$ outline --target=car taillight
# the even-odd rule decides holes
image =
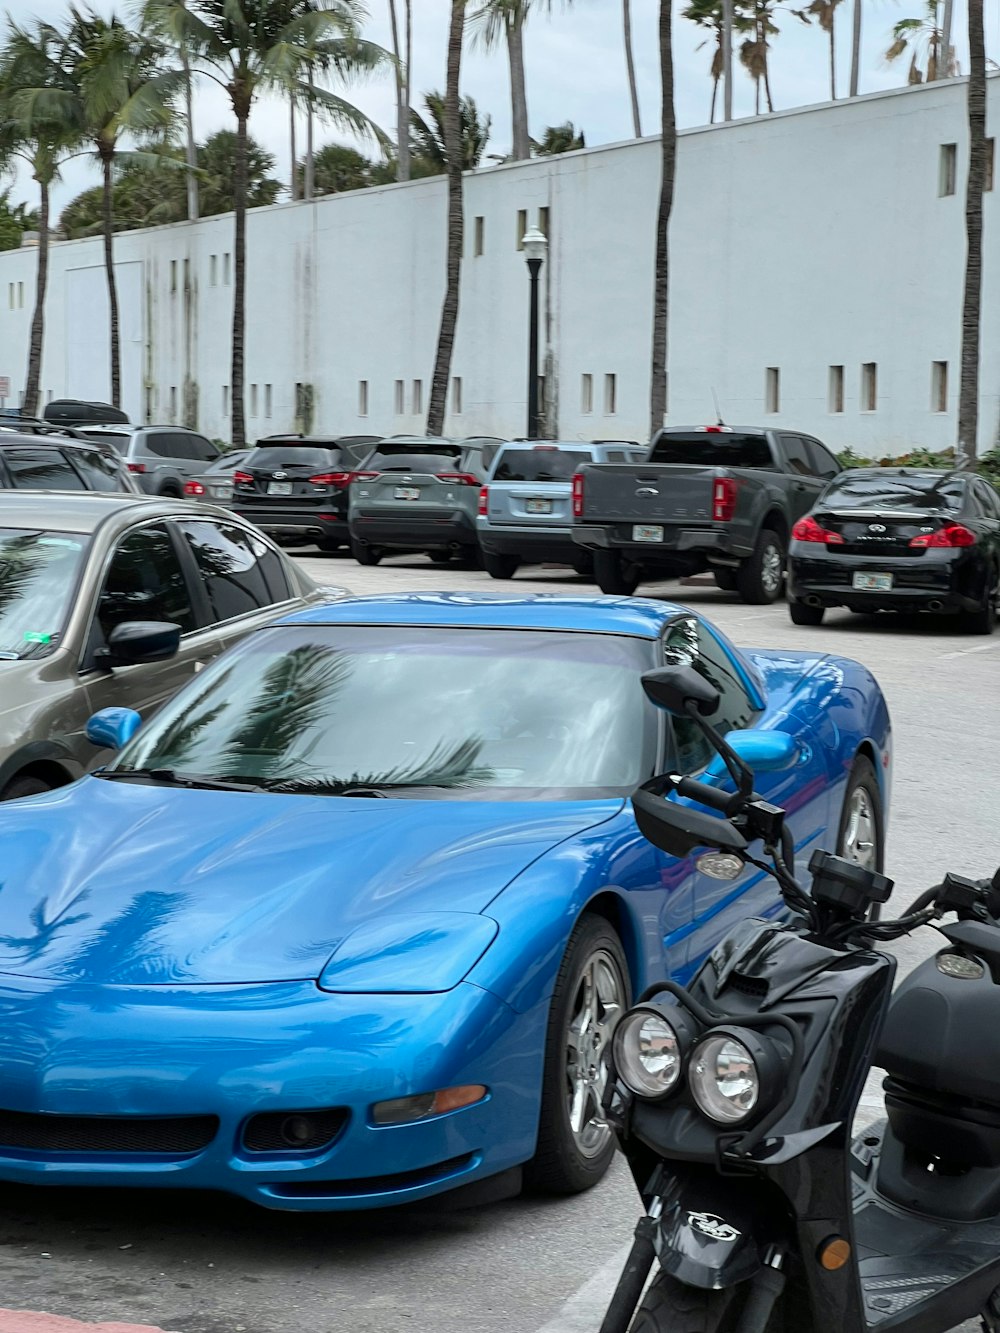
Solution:
[[[584,476],[580,473],[576,473],[572,478],[572,508],[574,517],[582,517],[584,505]]]
[[[194,480],[190,480],[184,483],[184,494],[190,496],[200,496],[206,494],[206,488],[201,482]]]
[[[146,468],[145,464],[141,463],[128,462],[127,467],[130,472],[141,474],[146,472]]]
[[[488,512],[488,486],[482,486],[479,491],[478,504],[478,509],[477,511],[479,516],[487,516]]]
[[[912,548],[945,548],[968,547],[976,543],[976,536],[970,529],[960,524],[948,524],[942,528],[932,533],[921,534],[911,539],[908,544]]]
[[[435,474],[437,480],[442,482],[467,486],[479,486],[479,479],[470,474],[459,472],[445,472],[447,473]]]
[[[254,479],[252,474],[238,470],[233,472],[233,483],[239,485],[252,485]]]
[[[349,472],[338,471],[318,474],[309,477],[309,482],[314,485],[332,486],[338,489],[344,489],[348,487],[355,474]]]
[[[349,474],[350,482],[361,480],[370,480],[375,479],[381,474],[376,471],[355,471]]]
[[[799,541],[828,544],[844,544],[844,538],[841,534],[821,527],[812,516],[806,516],[794,525],[792,531],[792,538]]]
[[[712,513],[713,521],[729,522],[733,517],[736,504],[738,485],[737,480],[732,478],[719,478],[714,482],[713,491],[713,509]]]

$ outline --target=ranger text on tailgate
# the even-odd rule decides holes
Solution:
[[[594,553],[595,579],[604,593],[631,594],[643,579],[678,577],[711,570],[720,589],[738,592],[747,603],[772,603],[781,593],[789,534],[794,523],[809,511],[825,484],[841,470],[838,460],[816,439],[793,431],[719,426],[665,428],[656,434],[647,462],[636,464],[594,464],[583,467],[573,478],[573,541]]]

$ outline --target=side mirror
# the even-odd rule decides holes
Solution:
[[[637,825],[643,836],[655,846],[675,857],[684,857],[699,846],[738,854],[749,846],[740,831],[729,821],[673,802],[640,787],[631,798]]]
[[[101,710],[90,717],[86,723],[85,732],[88,740],[97,747],[119,750],[132,738],[141,723],[140,714],[134,710],[121,707],[110,707]]]
[[[755,772],[770,772],[783,770],[795,763],[799,755],[799,746],[790,734],[780,731],[763,731],[750,729],[729,731],[724,740],[743,762]],[[707,776],[720,776],[727,771],[721,757],[717,757],[708,765]]]
[[[689,703],[694,703],[702,716],[709,716],[717,710],[720,700],[719,692],[689,664],[664,667],[644,673],[641,678],[643,687],[649,699],[657,706],[677,716],[687,716]]]
[[[179,625],[167,622],[147,621],[121,622],[111,630],[108,636],[107,647],[94,654],[97,665],[106,669],[123,666],[150,663],[167,660],[175,656],[179,648],[181,630]]]

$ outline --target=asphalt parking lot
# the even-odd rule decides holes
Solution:
[[[477,1211],[435,1211],[323,1216],[268,1213],[225,1198],[160,1194],[3,1190],[0,1217],[0,1306],[46,1310],[87,1320],[131,1320],[182,1333],[376,1333],[595,1333],[637,1214],[637,1203],[620,1162],[602,1185],[588,1195],[566,1201],[514,1200]],[[886,693],[893,717],[896,761],[887,868],[899,885],[894,903],[901,907],[948,868],[974,875],[991,874],[1000,859],[996,795],[1000,784],[1000,632],[988,640],[956,634],[949,623],[829,613],[827,624],[817,629],[792,627],[784,603],[756,609],[710,586],[644,585],[641,595],[666,597],[700,609],[740,645],[822,649],[860,659],[872,668]],[[346,558],[305,552],[302,563],[318,582],[344,584],[357,593],[415,590],[590,592],[592,587],[565,569],[535,569],[509,583],[492,582],[482,573],[432,565],[425,558],[400,558],[366,569]],[[904,969],[931,950],[935,938],[928,933],[897,948]],[[872,1079],[863,1110],[877,1113],[877,1079]]]

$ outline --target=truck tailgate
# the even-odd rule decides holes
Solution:
[[[599,464],[583,468],[583,522],[620,521],[655,522],[661,524],[712,523],[713,488],[718,469],[710,467],[640,464]]]

